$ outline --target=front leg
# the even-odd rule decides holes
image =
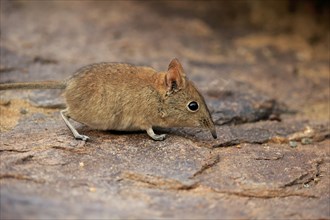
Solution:
[[[165,140],[166,136],[166,134],[163,134],[159,135],[155,134],[151,126],[150,128],[149,128],[146,130],[148,135],[154,140],[158,141],[162,141]]]

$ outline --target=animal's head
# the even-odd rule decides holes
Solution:
[[[164,103],[167,108],[167,112],[168,116],[167,119],[171,126],[190,127],[200,127],[204,128],[209,129],[213,137],[217,138],[215,127],[210,113],[203,97],[199,92],[192,82],[187,78],[182,66],[178,59],[174,58],[169,65],[168,70],[165,75],[165,79],[166,93]]]

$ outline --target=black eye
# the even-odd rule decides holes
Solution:
[[[190,102],[189,102],[187,106],[189,108],[187,109],[194,112],[197,111],[199,108],[199,106],[197,102],[196,101],[192,101]]]

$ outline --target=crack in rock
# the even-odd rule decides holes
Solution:
[[[156,176],[148,174],[142,174],[126,171],[121,174],[121,178],[119,180],[125,179],[133,181],[139,183],[141,183],[146,186],[152,188],[158,188],[172,190],[189,190],[194,189],[199,185],[195,182],[191,182],[189,181],[185,183],[182,182],[174,179],[164,178],[165,177]]]
[[[287,183],[282,186],[281,187],[281,188],[290,187],[292,186],[304,184],[304,183],[309,182],[313,179],[313,176],[309,175],[311,174],[307,172],[300,175],[300,176],[291,181]]]
[[[46,181],[42,179],[36,179],[25,175],[19,174],[14,174],[9,173],[5,174],[0,174],[0,179],[11,179],[22,180],[31,181],[37,183],[45,183]]]
[[[307,184],[309,183],[320,176],[320,165],[324,163],[324,159],[318,159],[320,160],[316,160],[314,165],[313,169],[302,174],[298,177],[291,181],[279,187],[283,188],[288,187],[289,187],[297,185]]]
[[[227,194],[231,195],[242,196],[240,197],[259,198],[269,199],[271,198],[288,197],[295,196],[311,198],[317,198],[317,196],[313,195],[303,192],[295,192],[282,189],[246,189],[239,191],[238,191],[216,190],[212,189],[214,192]]]
[[[214,192],[220,194],[234,195],[236,196],[254,198],[260,198],[264,199],[279,198],[296,196],[310,198],[318,198],[317,196],[307,193],[299,191],[294,191],[280,188],[280,189],[253,188],[248,188],[241,190],[220,190],[212,188],[206,187],[196,182],[190,183],[183,183],[177,180],[171,179],[167,179],[162,177],[150,175],[141,174],[125,171],[127,172],[123,172],[119,181],[125,179],[140,183],[149,188],[155,188],[169,190],[191,190],[198,189],[197,193],[204,192]]]
[[[220,162],[220,157],[221,156],[218,155],[214,156],[205,164],[197,171],[188,179],[191,179],[197,176],[202,174],[203,173],[207,170],[213,167]]]
[[[275,143],[284,144],[289,143],[290,140],[294,140],[301,141],[305,138],[311,138],[314,142],[318,142],[324,140],[330,136],[330,132],[325,128],[321,128],[316,125],[305,125],[302,123],[295,122],[286,124],[276,122],[267,121],[263,122],[258,122],[254,124],[251,123],[234,126],[217,127],[218,136],[219,136],[217,140],[208,141],[205,137],[206,137],[205,133],[200,135],[194,134],[197,138],[202,139],[202,141],[199,141],[201,146],[205,146],[209,148],[228,147],[236,145],[243,143],[260,144],[267,143]],[[303,131],[301,130],[301,126],[305,126]]]
[[[23,150],[9,149],[0,149],[0,153],[3,152],[8,152],[21,153],[25,153],[31,151],[29,150]]]
[[[79,145],[75,147],[61,146],[56,146],[58,145],[51,146],[51,148],[64,151],[75,153],[81,154],[85,154],[89,151],[85,148],[83,148],[86,143],[85,141],[82,141],[77,144]]]
[[[18,159],[14,161],[16,162],[12,162],[17,165],[19,164],[23,164],[27,162],[31,161],[34,156],[34,155],[29,154],[31,155],[27,155],[20,158],[16,158]]]

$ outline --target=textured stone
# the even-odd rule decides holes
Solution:
[[[176,1],[147,2],[133,1],[114,2],[12,1],[1,1],[1,39],[0,82],[36,81],[41,80],[62,80],[68,77],[78,68],[91,63],[104,61],[125,62],[151,66],[159,70],[165,70],[169,61],[177,56],[182,62],[187,74],[196,84],[204,95],[217,125],[218,139],[214,140],[208,130],[189,128],[156,129],[157,133],[166,132],[169,138],[162,142],[155,142],[144,132],[95,131],[77,123],[73,124],[80,132],[91,137],[89,142],[75,140],[61,118],[59,112],[64,103],[60,90],[0,91],[0,219],[59,219],[64,218],[87,219],[169,218],[180,219],[330,219],[329,197],[330,160],[328,36],[324,33],[328,32],[328,6],[321,7],[309,1],[287,5],[285,1],[194,2]],[[314,8],[318,16],[309,14],[304,8]],[[295,141],[298,145],[292,149],[289,141]],[[281,9],[289,7],[286,14]]]

